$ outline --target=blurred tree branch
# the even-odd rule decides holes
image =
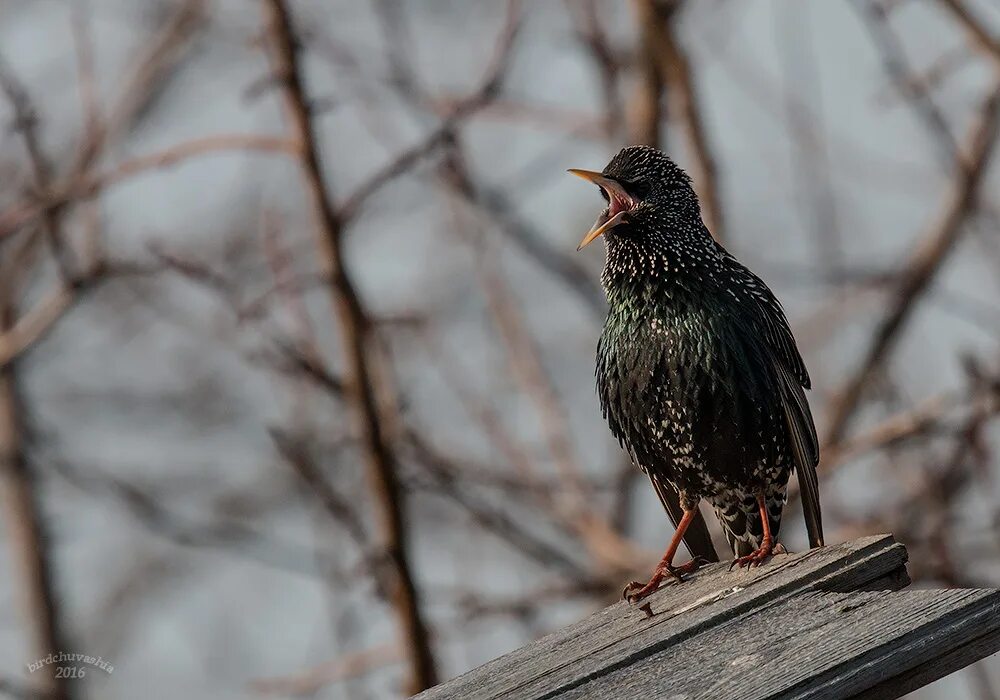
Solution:
[[[34,218],[54,210],[59,210],[75,202],[95,197],[110,187],[147,171],[174,167],[192,158],[224,152],[253,152],[294,154],[298,147],[285,139],[266,135],[244,134],[221,134],[191,140],[160,151],[128,159],[103,172],[83,175],[62,188],[52,192],[40,201],[30,199],[9,206],[0,213],[0,240],[19,229]]]
[[[706,225],[718,241],[725,242],[725,227],[715,159],[709,144],[695,82],[694,72],[686,52],[677,37],[676,27],[683,2],[679,0],[638,0],[640,29],[643,34],[643,52],[647,54],[647,61],[655,61],[658,75],[668,88],[684,129],[693,162],[692,178],[700,200]],[[644,69],[649,74],[643,79],[649,81],[653,77],[651,65]],[[651,113],[646,119],[651,127],[654,118]],[[654,133],[642,134],[648,138]],[[656,140],[646,142],[656,144]]]
[[[24,406],[20,398],[15,364],[0,365],[0,493],[2,497],[6,536],[17,582],[18,607],[29,640],[30,660],[44,659],[48,654],[67,649],[62,617],[54,580],[51,542],[43,520],[36,475],[26,455]],[[68,679],[56,677],[56,665],[48,664],[38,671],[34,682],[47,699],[67,700],[75,695]],[[0,331],[11,327],[14,308],[11,298],[13,291],[0,281]]]
[[[604,22],[595,0],[566,0],[567,9],[573,14],[580,40],[590,53],[598,72],[605,115],[603,121],[606,138],[612,145],[620,141],[625,128],[625,116],[618,90],[618,83],[621,66],[604,26]],[[656,108],[655,123],[659,123],[658,108]],[[640,142],[651,143],[656,141],[640,139]],[[659,80],[658,76],[654,76],[655,80]]]
[[[1000,89],[998,85],[983,102],[966,140],[966,146],[955,164],[955,172],[947,199],[937,219],[920,240],[914,253],[901,269],[890,307],[877,326],[868,349],[855,372],[846,382],[833,406],[824,438],[828,444],[840,441],[855,410],[861,401],[864,389],[892,351],[909,317],[960,238],[966,220],[975,207],[979,188],[994,152],[997,138]]]
[[[992,36],[983,24],[975,18],[961,0],[938,0],[939,4],[961,25],[975,45],[982,50],[984,54],[993,61],[996,70],[1000,71],[1000,40]]]
[[[638,38],[638,49],[637,53],[639,78],[632,101],[632,110],[630,115],[632,122],[632,130],[631,137],[633,142],[660,147],[662,126],[662,96],[664,80],[658,47],[661,39],[659,12],[655,0],[634,0]]]
[[[358,295],[342,250],[343,221],[330,200],[329,185],[322,169],[320,152],[299,67],[297,44],[288,11],[282,0],[267,0],[266,5],[268,32],[271,42],[269,54],[282,89],[284,106],[293,136],[301,146],[301,168],[317,229],[317,250],[324,273],[329,275],[332,301],[336,313],[349,374],[347,378],[348,396],[359,424],[379,523],[379,542],[391,564],[393,577],[387,592],[397,615],[405,644],[409,671],[408,692],[416,693],[437,683],[437,670],[411,567],[404,499],[398,479],[395,453],[385,434],[378,399],[380,393],[379,382],[371,363],[378,344],[373,343],[371,323]]]

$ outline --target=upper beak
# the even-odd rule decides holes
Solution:
[[[629,196],[621,185],[614,180],[603,176],[600,172],[577,169],[569,169],[568,172],[598,185],[607,192],[609,198],[612,202],[619,201],[626,202],[631,201]],[[622,210],[609,217],[606,212],[601,216],[580,243],[577,249],[579,251],[607,231],[622,222],[627,211]]]

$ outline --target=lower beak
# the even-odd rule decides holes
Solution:
[[[577,247],[578,252],[588,245],[605,232],[621,223],[627,212],[621,211],[612,217],[605,219],[604,215],[601,216]]]
[[[600,172],[577,169],[569,169],[568,172],[596,184],[605,190],[612,202],[616,200],[623,201],[629,201],[629,197],[622,186],[614,180],[603,176]],[[577,249],[579,251],[607,231],[623,222],[626,212],[620,211],[613,216],[608,218],[602,215],[580,243]]]

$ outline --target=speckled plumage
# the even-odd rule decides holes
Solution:
[[[618,153],[601,174],[620,184],[629,195],[631,207],[622,222],[604,233],[608,257],[601,277],[610,307],[597,352],[597,386],[602,409],[612,431],[638,466],[653,478],[675,486],[686,511],[705,498],[713,505],[735,554],[747,554],[759,546],[763,530],[755,493],[765,495],[772,534],[777,535],[790,471],[797,466],[802,483],[812,544],[822,542],[815,474],[818,452],[815,430],[803,390],[811,384],[779,302],[763,282],[714,241],[701,219],[698,201],[687,175],[660,151],[646,147],[629,147]]]

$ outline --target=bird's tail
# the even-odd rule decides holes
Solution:
[[[711,501],[724,532],[726,538],[735,556],[746,556],[759,547],[763,538],[763,527],[761,522],[760,511],[754,494],[731,491],[725,491],[717,496]],[[779,489],[769,489],[766,495],[766,503],[772,539],[777,537],[780,528],[784,499],[785,487]]]

